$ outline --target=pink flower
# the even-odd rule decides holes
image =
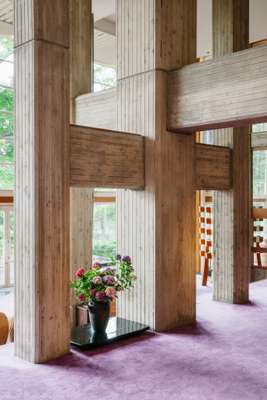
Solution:
[[[102,278],[99,276],[97,276],[92,279],[94,280],[92,280],[95,285],[101,284],[102,282]]]
[[[89,290],[89,294],[91,297],[95,297],[96,293],[96,289],[91,289]]]
[[[92,267],[94,269],[101,268],[101,264],[99,262],[95,262]]]
[[[82,302],[86,301],[85,300],[85,298],[84,294],[80,294],[79,296],[79,300]]]
[[[81,278],[85,273],[86,272],[84,268],[80,268],[76,271],[75,275],[76,277]]]
[[[113,285],[115,283],[115,279],[114,276],[107,275],[103,277],[103,281],[107,284],[109,285]]]
[[[106,299],[106,295],[104,291],[100,291],[96,292],[95,296],[98,301],[105,301]]]
[[[112,299],[114,299],[116,295],[116,289],[113,287],[107,287],[105,291],[106,296]]]

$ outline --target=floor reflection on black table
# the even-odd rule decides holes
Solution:
[[[88,349],[103,345],[122,339],[139,334],[149,329],[149,327],[143,324],[116,317],[114,317],[109,320],[108,326],[105,333],[96,333],[92,331],[90,325],[85,325],[78,327],[73,328],[71,332],[71,344],[78,347],[82,349]]]

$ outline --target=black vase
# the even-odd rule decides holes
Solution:
[[[94,302],[89,302],[88,304],[88,308],[89,316],[91,327],[92,330],[97,333],[101,333],[105,332],[108,324],[110,313],[110,302],[100,302],[92,303]]]

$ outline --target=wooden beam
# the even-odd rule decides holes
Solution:
[[[195,153],[196,161],[196,190],[228,190],[232,188],[232,152],[230,148],[219,146],[214,146],[202,144],[196,144],[196,149]]]
[[[13,204],[14,200],[13,196],[0,196],[0,204]]]
[[[138,135],[123,133],[116,131],[111,131],[100,129],[71,125],[70,129],[71,135],[71,151],[70,174],[70,186],[83,187],[125,188],[140,189],[144,188],[144,138]]]
[[[15,292],[15,355],[31,362],[45,362],[69,352],[70,329],[69,318],[69,48],[69,35],[68,0],[56,0],[51,8],[51,2],[26,0],[14,2],[15,7],[16,123],[16,179],[15,202],[16,235],[15,262],[16,277]]]
[[[245,126],[254,123],[267,121],[267,94],[265,88],[267,84],[267,45],[230,54],[213,60],[184,67],[169,74],[168,87],[168,129],[173,131],[192,132],[196,130],[203,130],[220,128]]]
[[[253,219],[267,219],[267,209],[265,208],[253,208],[252,211],[252,215]]]

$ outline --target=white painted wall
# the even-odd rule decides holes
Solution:
[[[200,57],[206,56],[212,53],[212,0],[198,0],[198,6],[197,29],[198,38],[197,45],[197,56]],[[250,42],[253,42],[264,39],[267,39],[267,0],[250,0]]]
[[[197,3],[197,57],[200,57],[212,55],[212,0],[198,0]]]
[[[253,42],[264,39],[267,39],[267,0],[250,0],[250,42]]]
[[[92,0],[92,13],[93,11],[95,21],[99,20],[108,16],[115,14],[115,9],[116,1],[114,0]]]
[[[13,35],[13,25],[0,21],[0,35],[7,36]]]

